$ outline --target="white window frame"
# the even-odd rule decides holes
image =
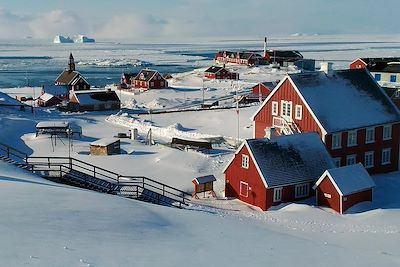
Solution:
[[[374,143],[375,141],[375,128],[366,128],[365,140],[365,144],[367,144]],[[368,132],[372,133],[371,134],[371,138],[368,138]]]
[[[241,162],[241,166],[242,168],[247,169],[249,168],[249,156],[244,154],[242,154]]]
[[[292,106],[292,101],[281,100],[281,117],[289,121],[293,120],[291,119],[292,115],[292,110],[293,104]]]
[[[389,125],[384,125],[383,128],[383,132],[382,134],[383,140],[388,140],[392,139],[392,126],[391,124]]]
[[[154,86],[154,82],[152,80],[150,83],[151,84],[149,85],[153,87]]]
[[[340,149],[341,147],[341,141],[342,133],[333,133],[332,136],[332,149]],[[335,137],[337,138],[337,142],[335,142]]]
[[[281,100],[281,111],[280,109],[281,115],[282,117],[286,116],[287,105],[287,101]]]
[[[239,192],[240,196],[248,197],[249,193],[249,187],[248,183],[241,181],[240,180],[240,185]],[[246,194],[242,194],[243,190],[242,192],[243,186],[246,186]]]
[[[324,197],[330,199],[331,199],[332,195],[331,197],[331,194],[327,193],[324,193]]]
[[[356,154],[350,154],[352,155],[347,155],[346,158],[346,166],[356,164],[357,159]]]
[[[382,165],[386,165],[391,163],[391,148],[384,148],[386,149],[382,149],[381,162]]]
[[[281,202],[282,200],[282,194],[283,190],[282,190],[283,188],[281,187],[279,188],[274,188],[273,193],[273,202]]]
[[[296,105],[295,108],[295,119],[300,120],[302,120],[302,105]]]
[[[365,152],[364,157],[364,167],[366,168],[370,168],[374,167],[374,151],[367,151],[369,152]]]
[[[304,184],[299,184],[295,185],[295,198],[301,198],[309,196],[309,184],[307,183],[302,183]]]
[[[348,132],[347,141],[347,147],[350,147],[357,146],[357,130],[352,130],[354,131],[350,131]]]
[[[280,104],[276,101],[272,101],[271,110],[272,108],[271,112],[273,116],[277,116],[279,113],[279,109],[278,111],[279,105]]]
[[[333,158],[333,160],[335,167],[341,167],[341,157],[335,157],[337,158]]]

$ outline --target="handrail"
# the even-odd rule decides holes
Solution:
[[[7,153],[7,157],[11,157],[9,156],[12,155],[16,157],[25,161],[26,161],[27,156],[28,158],[27,154],[24,153],[10,146],[6,145],[2,143],[0,143],[0,150],[3,151]]]

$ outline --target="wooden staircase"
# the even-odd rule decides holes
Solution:
[[[30,171],[47,179],[82,188],[139,200],[151,203],[167,206],[182,208],[188,205],[190,194],[170,186],[143,176],[123,176],[116,173],[74,158],[64,157],[30,157],[15,149],[0,143],[0,159],[6,162]]]

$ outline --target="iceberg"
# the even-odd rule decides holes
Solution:
[[[65,37],[60,35],[59,35],[55,36],[55,37],[53,41],[53,43],[71,43],[75,42],[69,37]]]
[[[53,43],[94,43],[95,41],[95,39],[87,37],[88,36],[82,35],[76,35],[71,38],[72,37],[65,37],[60,35],[56,35],[53,41]]]
[[[82,35],[77,35],[73,37],[73,42],[76,43],[94,43],[95,41],[95,39],[87,37],[88,36]]]

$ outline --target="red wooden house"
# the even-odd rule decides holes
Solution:
[[[211,79],[231,79],[238,80],[239,78],[239,74],[230,72],[229,70],[224,67],[218,66],[210,66],[204,73],[204,77]]]
[[[354,164],[359,162],[363,163],[370,173],[379,173],[399,170],[400,113],[393,103],[365,69],[357,69],[334,71],[328,68],[322,68],[326,71],[298,74],[288,74],[268,96],[261,106],[253,116],[253,134],[255,138],[261,138],[267,135],[271,128],[275,128],[279,134],[290,134],[302,132],[318,132],[334,160],[337,167]]]
[[[52,95],[48,93],[45,93],[41,94],[37,101],[39,106],[42,107],[49,107],[57,105],[61,103],[62,101],[59,97]]]
[[[225,189],[225,196],[237,198],[245,202],[259,207],[263,210],[267,210],[274,205],[306,198],[312,195],[311,187],[324,171],[334,166],[331,157],[319,137],[317,133],[307,133],[305,134],[300,134],[276,137],[270,140],[266,138],[245,140],[236,152],[233,158],[224,169],[225,179],[226,184]]]
[[[260,55],[256,53],[248,51],[237,52],[225,51],[220,51],[216,53],[215,57],[215,61],[222,64],[231,63],[243,65],[254,66],[252,65],[264,64],[264,58]]]
[[[316,191],[316,195],[317,205],[330,207],[341,214],[347,210],[347,209],[356,204],[365,201],[372,201],[372,191],[375,186],[374,182],[361,163],[352,165],[326,170],[313,187]]]
[[[159,89],[166,88],[168,87],[168,83],[167,81],[158,71],[154,70],[147,69],[143,69],[134,77],[131,83],[136,88],[141,88],[146,90],[151,89]]]
[[[251,102],[264,101],[269,94],[275,87],[278,83],[276,82],[264,82],[256,85],[251,88],[252,91],[251,92],[249,95],[245,96],[245,102]]]

